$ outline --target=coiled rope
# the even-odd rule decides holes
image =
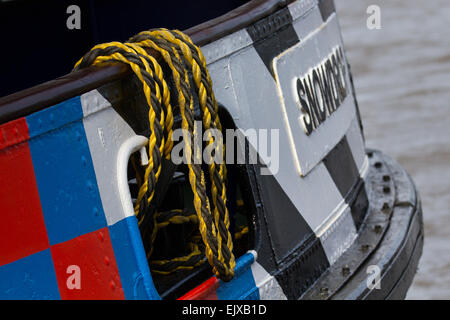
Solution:
[[[144,95],[149,108],[149,118],[150,134],[148,146],[149,160],[139,191],[135,208],[135,213],[140,225],[146,220],[150,221],[151,242],[155,241],[157,229],[164,227],[164,223],[179,223],[188,221],[197,223],[203,244],[206,257],[216,276],[225,281],[232,280],[234,273],[235,262],[232,239],[229,230],[230,222],[226,202],[226,191],[225,187],[226,169],[224,162],[216,163],[211,159],[206,159],[211,186],[211,204],[207,195],[204,173],[198,160],[199,152],[194,151],[193,142],[195,133],[194,122],[194,100],[192,89],[197,93],[202,116],[202,122],[206,135],[206,148],[215,141],[208,129],[222,129],[218,113],[218,105],[212,89],[212,82],[206,66],[206,61],[201,51],[188,36],[177,30],[154,29],[137,34],[126,43],[114,42],[96,45],[75,64],[74,71],[105,62],[115,61],[128,64],[141,83]],[[178,105],[182,119],[181,124],[184,139],[190,183],[194,197],[193,201],[197,219],[182,210],[155,214],[150,218],[147,213],[154,197],[156,184],[161,173],[162,157],[169,160],[172,147],[173,120],[172,105]],[[164,266],[160,273],[166,273],[185,268],[193,267],[201,263],[202,254],[195,242],[191,242],[192,251],[190,255],[166,261],[150,261],[156,266]],[[157,51],[169,68],[176,91],[177,101],[173,101],[162,67],[156,59],[148,52]],[[194,88],[191,88],[190,77],[192,77]]]

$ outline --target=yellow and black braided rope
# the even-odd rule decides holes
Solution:
[[[94,46],[75,66],[75,70],[105,62],[114,61],[128,64],[141,83],[148,107],[149,116],[150,134],[148,147],[149,159],[140,187],[135,208],[135,212],[140,225],[144,222],[150,226],[144,230],[143,239],[152,245],[155,239],[157,230],[169,223],[194,222],[198,225],[206,256],[216,275],[227,282],[234,276],[235,259],[233,253],[233,244],[229,229],[230,220],[226,205],[226,191],[225,187],[226,171],[222,151],[220,164],[207,159],[211,187],[212,203],[211,205],[207,193],[204,173],[198,158],[199,154],[193,148],[193,140],[196,133],[194,123],[194,100],[192,89],[197,93],[202,116],[202,122],[205,129],[222,129],[218,113],[218,106],[212,88],[212,82],[207,69],[205,59],[199,48],[195,46],[189,37],[177,30],[155,29],[139,33],[125,43],[113,42]],[[194,206],[196,213],[196,219],[181,212],[159,213],[152,216],[146,215],[153,199],[156,185],[161,172],[161,157],[169,159],[173,144],[171,137],[173,121],[172,107],[174,103],[161,67],[157,60],[149,54],[151,50],[158,52],[169,68],[176,92],[177,103],[182,119],[183,138],[186,145],[186,156],[188,160],[189,180],[194,196]],[[196,242],[190,242],[192,253],[185,257],[179,257],[165,261],[153,261],[152,265],[159,266],[162,274],[183,268],[194,267],[202,262],[202,255]],[[207,147],[215,142],[210,133],[206,140]],[[191,88],[190,77],[192,77],[195,88]]]
[[[199,58],[197,49],[192,50],[193,44],[189,42],[190,48],[184,40],[177,39],[174,35],[179,33],[173,33],[163,28],[162,30],[144,31],[129,40],[152,49],[158,50],[167,60],[169,64],[175,60],[183,59],[186,66],[191,70],[196,87],[203,116],[203,125],[205,130],[212,129],[221,129],[220,121],[218,121],[217,104],[211,103],[211,85],[209,75],[206,68],[200,66],[198,61],[202,64],[203,55]],[[214,222],[216,230],[219,230],[217,234],[218,242],[218,259],[229,262],[227,268],[233,269],[235,265],[234,257],[232,254],[232,239],[230,233],[228,232],[229,222],[228,212],[225,204],[226,198],[226,192],[224,182],[225,171],[223,162],[218,166],[210,159],[205,160],[209,165],[209,170],[212,188],[211,192],[213,202]],[[207,145],[214,143],[210,134],[207,138]],[[207,86],[210,90],[209,95],[204,84],[209,79]],[[174,48],[173,53],[166,49],[170,47]],[[169,60],[171,55],[175,59]],[[185,85],[189,85],[188,80]],[[215,122],[210,121],[215,118]]]
[[[201,244],[201,238],[198,233],[193,235],[187,241],[186,245],[188,250],[190,253],[184,256],[176,257],[169,260],[158,260],[154,259],[150,260],[151,268],[153,273],[165,275],[180,270],[187,269],[191,269],[204,263],[205,261],[205,254],[200,250]],[[153,220],[152,223],[145,223],[145,230],[146,237],[143,239],[148,239],[149,243],[153,244],[155,240],[157,232],[171,224],[183,224],[190,223],[194,225],[198,225],[198,216],[194,213],[190,213],[186,210],[177,209],[158,213],[149,218]],[[149,252],[147,256],[151,257],[151,252]],[[147,214],[146,218],[150,216]]]

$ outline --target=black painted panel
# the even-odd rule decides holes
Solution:
[[[254,43],[254,46],[258,54],[273,77],[272,61],[275,57],[300,41],[292,25],[293,20],[288,8],[285,8],[259,21],[248,27],[247,30]]]
[[[322,18],[323,21],[326,21],[331,14],[335,12],[334,0],[319,0],[319,8]]]

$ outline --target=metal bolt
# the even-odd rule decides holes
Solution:
[[[375,233],[381,233],[382,229],[382,226],[380,225],[375,225],[374,230]]]
[[[391,190],[389,186],[385,186],[384,188],[383,186],[383,192],[387,194],[390,193]]]
[[[380,162],[375,162],[375,164],[374,164],[376,168],[381,168],[382,167],[382,163]]]
[[[382,210],[381,208],[382,212],[387,213],[391,212],[390,211],[390,208],[388,203],[387,202],[383,203]]]
[[[342,275],[344,276],[348,276],[350,273],[350,269],[347,265],[343,267],[342,270]]]
[[[383,178],[384,183],[385,182],[389,182],[390,180],[390,176],[388,175],[384,175]]]
[[[329,291],[328,287],[324,287],[320,288],[320,295],[322,299],[326,299],[329,295]]]

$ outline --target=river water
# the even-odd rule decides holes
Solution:
[[[414,180],[422,198],[425,228],[425,240],[423,254],[413,284],[408,293],[407,299],[450,299],[450,99],[450,0],[334,0],[337,10],[347,56],[351,65],[368,147],[380,149],[394,158],[407,170]],[[380,11],[381,29],[367,29],[367,8],[371,5],[379,5]]]

